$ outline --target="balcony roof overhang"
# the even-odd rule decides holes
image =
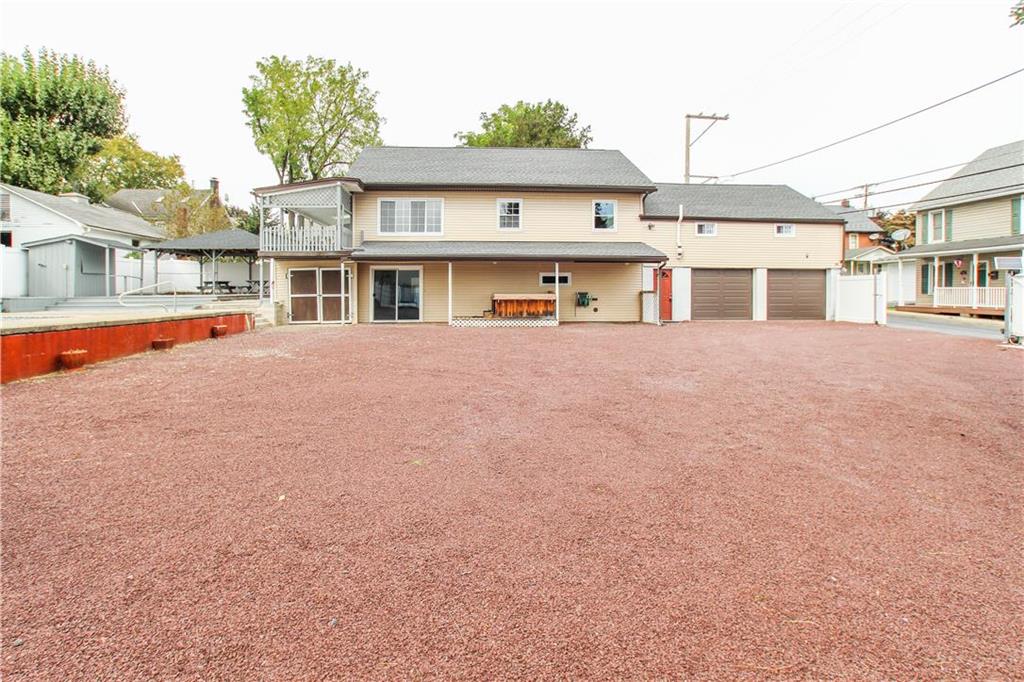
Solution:
[[[352,260],[364,262],[411,261],[497,261],[643,263],[660,263],[667,260],[667,256],[660,251],[642,242],[570,242],[548,241],[455,241],[436,240],[432,241],[382,241],[366,241],[351,253]]]
[[[257,196],[268,196],[291,193],[314,188],[339,185],[351,193],[364,191],[363,183],[357,178],[342,176],[338,177],[302,181],[254,188],[251,192]]]

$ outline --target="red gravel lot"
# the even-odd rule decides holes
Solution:
[[[926,333],[824,323],[695,323],[666,327],[593,325],[531,330],[480,330],[439,327],[284,328],[195,344],[91,367],[83,372],[16,383],[3,389],[3,672],[5,677],[78,678],[568,677],[1015,677],[1022,672],[1022,392],[1024,353],[983,341]]]

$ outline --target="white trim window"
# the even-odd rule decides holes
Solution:
[[[700,237],[717,237],[717,224],[713,223],[695,223],[695,236]]]
[[[593,225],[593,229],[599,231],[616,231],[617,200],[594,200],[592,203]]]
[[[539,286],[554,286],[555,280],[555,272],[541,272],[539,275]],[[560,271],[558,276],[559,286],[571,286],[572,278],[571,272],[562,272]]]
[[[386,198],[380,197],[378,201],[378,234],[430,234],[439,235],[443,233],[443,198]]]
[[[858,238],[858,233],[848,233],[848,249],[856,249],[859,243]]]
[[[522,211],[523,203],[522,199],[504,199],[500,198],[496,200],[497,208],[497,228],[502,231],[515,230],[520,230],[522,227]]]
[[[774,227],[774,236],[779,237],[796,237],[796,228],[794,224],[776,224]]]
[[[929,212],[929,243],[943,242],[945,234],[944,225],[945,212],[941,210]]]

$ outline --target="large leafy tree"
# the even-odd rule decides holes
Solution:
[[[377,93],[366,85],[367,73],[348,64],[342,65],[331,59],[309,57],[304,61],[272,56],[257,63],[257,73],[251,77],[250,87],[243,89],[244,112],[258,150],[272,160],[280,182],[316,179],[340,172],[355,159],[362,147],[381,144],[379,130],[383,120],[376,110]]]
[[[232,221],[228,211],[220,201],[208,199],[203,193],[196,192],[186,185],[182,185],[166,193],[161,202],[161,214],[157,221],[162,224],[169,237],[175,238],[222,230],[232,226]]]
[[[85,160],[76,172],[73,184],[77,190],[87,195],[95,202],[101,201],[120,189],[129,188],[174,188],[185,184],[184,171],[177,156],[164,156],[143,149],[133,135],[122,135],[103,142],[99,152]]]
[[[1024,25],[1024,0],[1020,0],[1014,4],[1011,9],[1010,15],[1013,22],[1010,26],[1015,26]]]
[[[454,136],[464,145],[478,147],[545,147],[586,148],[592,140],[590,125],[579,127],[577,114],[571,113],[565,105],[556,101],[549,100],[545,102],[531,103],[520,101],[513,105],[503,105],[494,113],[483,112],[480,116],[482,132],[459,132]]]
[[[125,130],[124,93],[106,70],[75,56],[67,56],[44,50],[35,55],[26,50],[20,59],[5,53],[0,54],[0,180],[23,187],[52,193],[68,189],[70,180],[84,159],[100,150],[104,140],[120,134]]]

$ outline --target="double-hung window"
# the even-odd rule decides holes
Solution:
[[[855,233],[850,233],[848,236],[848,249],[854,249],[858,247],[858,235]]]
[[[521,199],[497,199],[498,230],[519,230],[522,226],[522,205],[523,203]]]
[[[776,224],[774,228],[774,234],[778,237],[795,237],[796,232],[795,225],[791,224]]]
[[[430,198],[420,199],[387,199],[382,198],[379,202],[379,219],[378,232],[382,234],[441,234],[443,229],[443,200]]]
[[[595,200],[593,203],[593,226],[595,230],[605,230],[612,231],[616,230],[616,218],[617,202],[613,200]]]
[[[713,223],[696,223],[695,228],[695,235],[699,237],[712,237],[717,236],[717,224]]]
[[[944,241],[944,212],[940,210],[938,211],[934,211],[929,214],[930,238],[930,243],[940,242]]]

